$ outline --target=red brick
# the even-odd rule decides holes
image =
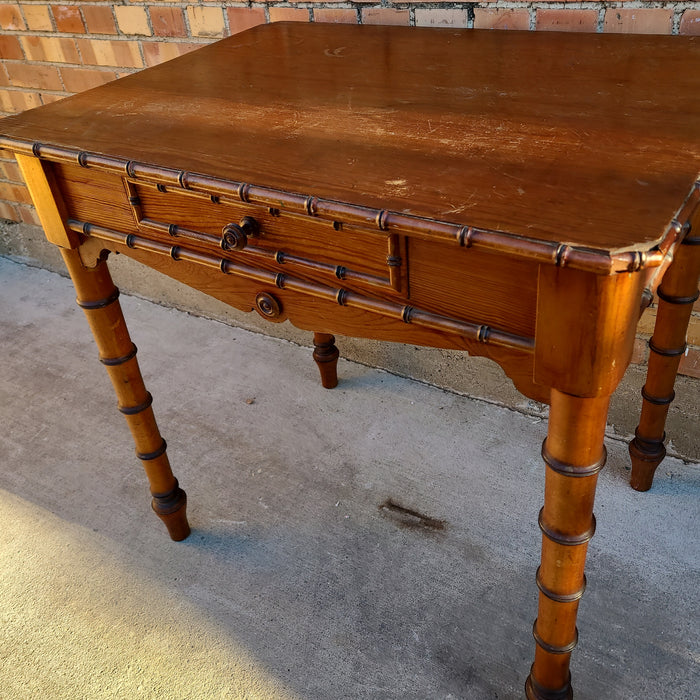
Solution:
[[[386,25],[408,25],[410,21],[409,10],[399,10],[387,8],[363,8],[361,12],[363,24]]]
[[[0,181],[0,199],[20,203],[31,204],[31,199],[28,190],[24,184],[17,184]]]
[[[19,168],[15,161],[0,161],[0,179],[3,179],[13,181],[17,183],[22,183],[23,181]]]
[[[23,223],[31,224],[32,225],[41,226],[41,223],[35,210],[33,206],[18,206],[17,208],[20,218]]]
[[[636,337],[634,341],[631,363],[639,365],[645,364],[648,353],[648,339]]]
[[[142,45],[145,61],[147,66],[153,66],[172,59],[196,49],[201,48],[202,44],[192,43],[158,42],[149,42],[143,41]]]
[[[149,23],[149,17],[144,7],[129,5],[118,5],[113,8],[119,29],[122,34],[131,35],[151,36],[153,33]]]
[[[6,69],[4,64],[0,62],[0,87],[6,87],[11,85],[9,78],[7,74]]]
[[[679,28],[679,33],[683,35],[700,35],[700,10],[686,10],[682,16]]]
[[[75,93],[96,87],[116,79],[116,74],[112,71],[105,71],[96,69],[68,67],[62,67],[60,71],[65,89],[70,92]]]
[[[51,32],[55,31],[50,10],[49,5],[39,5],[24,3],[22,8],[28,29],[32,31]]]
[[[42,104],[48,104],[59,101],[63,99],[67,96],[66,94],[44,93],[40,93],[40,96]]]
[[[85,33],[85,28],[79,8],[77,6],[57,5],[52,7],[52,11],[57,31],[67,33]]]
[[[557,31],[596,32],[598,21],[598,10],[571,10],[549,9],[538,9],[536,15],[536,29],[540,31]]]
[[[40,97],[38,93],[19,90],[0,90],[0,111],[10,113],[17,113],[41,105]]]
[[[7,4],[0,4],[0,28],[7,30],[24,30],[26,26],[17,3],[9,3]]]
[[[188,6],[186,10],[191,33],[193,36],[210,37],[222,37],[225,33],[225,28],[224,15],[221,7],[209,7],[197,5],[195,6]]]
[[[167,7],[151,6],[149,9],[154,36],[171,37],[182,37],[187,36],[187,30],[182,9],[175,7]]]
[[[115,20],[111,6],[89,6],[87,5],[82,7],[82,12],[88,32],[92,34],[117,34],[117,30]]]
[[[691,316],[687,332],[687,343],[692,345],[696,345],[700,346],[700,317],[697,313],[693,313]]]
[[[0,36],[0,59],[11,59],[20,60],[25,59],[19,39],[15,36],[6,35],[4,36]]]
[[[36,61],[54,62],[71,63],[80,63],[80,57],[77,51],[74,39],[62,37],[36,36],[23,36],[21,40],[27,60]]]
[[[608,9],[605,14],[604,27],[604,32],[646,34],[671,34],[673,10],[659,8],[657,9]]]
[[[528,30],[530,25],[530,18],[529,11],[525,9],[489,9],[475,8],[474,28],[481,29],[501,29]]]
[[[314,21],[324,23],[336,23],[357,24],[357,12],[352,9],[330,9],[320,8],[318,9],[314,9]]]
[[[91,39],[75,39],[81,55],[83,64],[88,65],[108,66],[134,68],[139,68],[143,66],[143,62],[139,49],[138,43],[134,41],[126,41]]]
[[[309,22],[309,9],[279,7],[270,7],[269,10],[270,22],[287,21],[292,21]]]
[[[6,68],[11,84],[17,87],[27,87],[37,89],[59,90],[63,87],[56,67],[50,66],[23,63],[21,64],[6,64]]]
[[[18,212],[18,207],[13,204],[9,202],[0,201],[0,219],[4,219],[18,222],[21,220],[20,216]]]
[[[690,377],[700,378],[700,348],[689,346],[685,354],[682,356],[679,367],[679,373]]]
[[[226,9],[229,25],[230,34],[235,34],[249,28],[265,23],[265,14],[263,8],[229,8]]]
[[[415,20],[416,26],[445,27],[455,27],[462,28],[467,26],[467,11],[458,9],[415,9]]]

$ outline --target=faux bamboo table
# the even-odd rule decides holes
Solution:
[[[60,247],[147,474],[156,511],[175,540],[187,538],[186,499],[172,473],[106,263],[108,251],[123,254],[243,310],[254,310],[273,322],[288,321],[312,332],[324,386],[335,386],[337,352],[332,333],[462,350],[494,359],[524,395],[551,404],[548,435],[541,452],[547,469],[544,504],[539,516],[542,538],[535,658],[525,689],[530,700],[572,698],[568,661],[578,638],[574,620],[585,585],[584,560],[596,524],[592,512],[597,475],[605,462],[604,431],[609,399],[629,363],[639,312],[657,293],[659,304],[640,425],[631,447],[634,486],[645,490],[663,456],[664,424],[700,271],[700,205],[700,40],[691,38],[278,24],[259,27],[102,87],[2,121],[0,145],[15,153],[49,241]]]

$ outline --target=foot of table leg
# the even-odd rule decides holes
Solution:
[[[533,678],[531,673],[526,682],[525,688],[527,700],[573,700],[573,693],[570,682],[561,688],[556,690],[550,690],[539,685]]]
[[[542,535],[542,556],[536,579],[539,590],[538,616],[533,627],[533,635],[536,641],[535,660],[526,684],[526,695],[529,700],[569,700],[572,696],[569,667],[570,656],[577,642],[576,618],[580,599],[585,589],[584,567],[588,543],[595,531],[593,506],[597,476],[605,461],[604,434],[609,397],[577,398],[552,389],[548,436],[542,448],[542,454],[546,464],[545,499],[539,518]]]
[[[118,300],[119,293],[112,281],[105,260],[99,260],[94,268],[85,267],[77,249],[61,250],[77,292],[77,302],[85,312],[99,350],[100,360],[107,370],[117,395],[119,411],[124,415],[133,437],[138,455],[149,479],[153,509],[165,524],[172,540],[184,540],[190,532],[186,516],[186,496],[172,473],[166,452],[166,444],[160,433],[151,408],[152,398],[145,388],[136,357],[137,351],[130,338]]]
[[[337,363],[339,356],[339,352],[335,344],[335,339],[333,335],[322,333],[314,333],[314,348],[313,357],[319,369],[323,387],[330,389],[336,387],[338,383],[337,372]]]
[[[636,491],[646,491],[651,488],[656,469],[666,456],[666,449],[664,444],[665,434],[664,432],[660,440],[646,440],[639,437],[639,427],[635,436],[630,442],[628,447],[632,466],[632,472],[630,478],[630,484]]]
[[[175,480],[175,486],[169,493],[161,494],[153,494],[152,507],[157,516],[162,520],[165,525],[172,540],[177,541],[181,541],[187,538],[190,533],[190,529],[186,514],[186,506],[187,500],[185,492],[179,486],[177,480]]]
[[[650,352],[646,383],[642,391],[643,401],[640,421],[629,447],[632,464],[631,486],[638,491],[647,491],[652,485],[655,470],[667,453],[664,446],[665,434],[664,429],[670,404],[674,398],[674,385],[680,361],[686,348],[686,335],[693,304],[698,297],[698,276],[700,272],[700,237],[687,236],[679,247],[673,261],[666,272],[657,292],[659,300],[653,337],[649,342]]]

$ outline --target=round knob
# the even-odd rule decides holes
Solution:
[[[222,250],[241,250],[245,248],[248,242],[246,234],[240,225],[229,223],[223,229],[220,243]]]
[[[261,292],[256,295],[255,302],[255,308],[261,316],[269,320],[274,320],[278,319],[281,313],[281,306],[279,301],[271,294],[265,292]]]
[[[240,224],[230,223],[226,224],[223,228],[220,244],[223,250],[242,250],[248,245],[248,236],[254,237],[258,235],[259,231],[259,226],[257,222],[253,217],[246,216],[241,219]]]

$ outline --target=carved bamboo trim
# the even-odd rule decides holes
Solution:
[[[186,494],[179,486],[178,480],[175,478],[175,484],[172,490],[166,493],[155,493],[151,492],[152,498],[152,508],[157,515],[162,518],[178,511],[182,508],[186,507],[187,499]]]
[[[648,340],[648,345],[651,351],[658,355],[666,357],[675,357],[683,355],[686,352],[687,346],[686,344],[679,348],[661,348],[656,345],[652,337]]]
[[[485,325],[450,318],[395,302],[368,297],[356,292],[312,282],[284,274],[259,269],[230,260],[176,246],[172,246],[132,234],[126,234],[103,227],[70,219],[67,224],[71,230],[92,237],[167,256],[177,261],[186,261],[220,270],[225,274],[231,274],[255,281],[353,308],[364,310],[408,323],[445,332],[452,332],[472,341],[529,352],[534,352],[534,338],[522,336]]]
[[[116,302],[119,297],[119,291],[116,287],[113,292],[109,296],[102,299],[91,301],[84,301],[76,298],[76,302],[79,307],[85,310],[97,310],[105,308]]]
[[[542,639],[537,631],[537,618],[533,625],[533,629],[532,631],[534,639],[539,646],[548,653],[558,655],[571,653],[578,643],[578,629],[575,627],[575,635],[572,641],[565,645],[552,645],[546,642]]]
[[[520,236],[503,231],[464,225],[314,197],[210,176],[57,146],[0,136],[0,145],[16,153],[32,155],[56,162],[76,163],[85,168],[91,167],[158,185],[176,187],[183,191],[200,192],[210,197],[229,198],[235,201],[257,204],[271,208],[320,218],[339,223],[357,224],[379,232],[389,231],[429,240],[448,240],[460,245],[472,246],[542,263],[568,267],[598,274],[609,274],[617,272],[632,272],[660,266],[670,245],[680,236],[684,225],[700,200],[700,182],[696,182],[675,217],[662,236],[662,249],[654,248],[649,251],[631,251],[609,252]]]
[[[591,540],[595,533],[596,527],[596,520],[594,515],[592,515],[591,526],[588,530],[577,535],[564,535],[548,527],[543,521],[543,515],[544,507],[539,511],[538,520],[538,525],[543,534],[552,541],[563,546],[576,546],[584,544]]]
[[[240,252],[270,261],[280,265],[285,264],[296,265],[303,268],[333,275],[340,279],[360,282],[370,286],[386,289],[397,289],[391,278],[391,267],[389,277],[382,277],[354,270],[330,263],[323,263],[287,253],[283,251],[277,251],[252,245],[246,245]],[[172,224],[161,222],[148,218],[143,218],[134,208],[136,222],[140,229],[192,241],[219,247],[221,242],[221,237]],[[227,252],[235,253],[235,251],[227,250]],[[398,286],[400,290],[400,281]]]
[[[676,305],[692,305],[700,296],[700,291],[699,291],[692,295],[688,296],[676,296],[667,294],[660,288],[657,289],[657,294],[659,298],[668,303]]]
[[[163,439],[160,447],[154,451],[149,453],[143,453],[137,452],[137,457],[142,461],[151,461],[156,459],[166,453],[167,445],[165,439]]]
[[[541,453],[543,459],[548,466],[554,471],[564,476],[573,477],[588,477],[599,473],[606,464],[607,456],[607,449],[603,445],[603,451],[600,459],[589,465],[580,466],[568,464],[553,457],[548,451],[546,446],[547,440],[545,439],[542,444]]]
[[[543,584],[540,576],[541,566],[537,568],[536,575],[536,583],[540,591],[549,599],[555,602],[566,604],[578,601],[583,595],[586,589],[587,583],[585,574],[583,580],[583,585],[579,590],[569,594],[559,594],[552,591]]]
[[[662,450],[665,456],[665,448],[666,432],[664,431],[660,439],[651,438],[653,439],[639,437],[639,426],[635,430],[635,436],[632,441],[637,447],[641,451],[650,456],[657,456]]]
[[[133,406],[118,406],[118,410],[125,415],[136,415],[146,410],[152,406],[153,400],[152,395],[147,391],[147,396],[145,400],[140,404]]]
[[[399,237],[395,234],[390,234],[387,239],[387,246],[388,246],[386,263],[389,268],[389,282],[392,288],[398,292],[402,289],[402,262]]]
[[[647,392],[646,385],[642,387],[641,392],[642,397],[648,402],[652,404],[662,406],[671,404],[675,398],[675,391],[672,391],[670,395],[665,397],[657,397],[652,395]]]
[[[692,224],[690,221],[686,221],[683,227],[683,236],[682,244],[689,245],[700,245],[700,236],[691,236],[692,230]],[[696,187],[700,189],[700,181],[696,182]]]
[[[122,356],[114,358],[107,358],[101,357],[99,358],[101,363],[106,366],[117,366],[123,364],[136,357],[137,353],[137,347],[132,342],[132,350],[128,353]]]

